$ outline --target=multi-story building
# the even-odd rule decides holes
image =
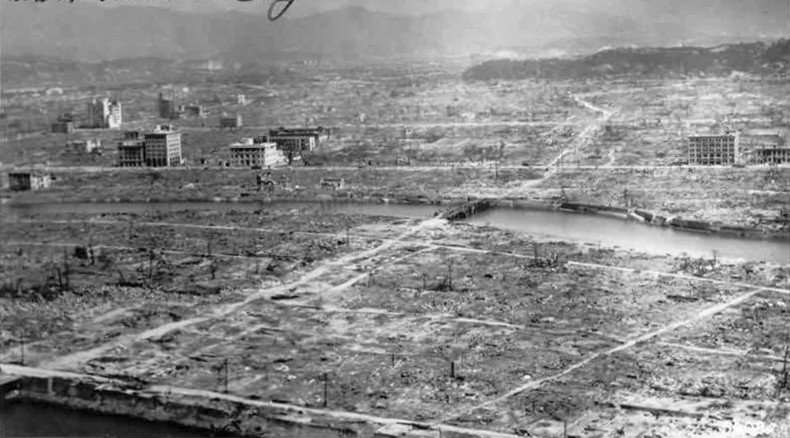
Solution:
[[[179,119],[182,112],[179,110],[179,106],[174,98],[170,97],[166,98],[161,91],[158,96],[158,107],[159,117],[165,119]]]
[[[154,131],[147,133],[136,131],[128,131],[124,133],[124,138],[118,143],[118,167],[174,167],[182,164],[181,147],[181,134],[169,125],[159,125]]]
[[[723,135],[696,135],[688,137],[688,163],[691,165],[731,165],[740,162],[739,149],[739,138],[738,134],[725,134]]]
[[[118,167],[141,167],[145,166],[145,141],[143,133],[138,131],[126,131],[123,138],[118,145]]]
[[[257,142],[250,138],[245,138],[241,142],[232,144],[229,148],[230,154],[230,163],[231,167],[266,167],[277,166],[286,164],[286,158],[281,151],[277,149],[276,143],[262,142]]]
[[[270,130],[268,140],[277,144],[278,148],[284,152],[296,155],[306,151],[312,151],[319,147],[322,140],[327,139],[327,131],[322,128],[288,129],[282,127],[274,130]]]
[[[234,116],[221,116],[219,122],[220,128],[238,128],[242,126],[242,116],[238,114]]]
[[[159,125],[153,132],[145,134],[145,161],[147,166],[152,167],[174,167],[182,164],[181,145],[181,134],[174,129],[171,125]]]
[[[767,147],[755,149],[753,155],[754,161],[758,164],[775,164],[777,165],[790,163],[790,148],[777,146],[775,147]]]
[[[120,102],[116,101],[110,101],[107,97],[100,100],[94,99],[87,104],[88,116],[88,121],[87,126],[90,128],[103,128],[116,129],[121,127],[122,121],[122,106]]]

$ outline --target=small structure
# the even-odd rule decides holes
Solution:
[[[238,94],[237,97],[237,104],[240,105],[246,105],[247,101],[246,100],[246,96],[243,94]]]
[[[67,134],[73,132],[75,128],[74,119],[73,115],[69,113],[65,113],[58,117],[55,123],[51,124],[51,133],[65,133]]]
[[[67,151],[74,154],[97,153],[101,151],[101,144],[100,140],[96,139],[91,139],[87,140],[80,140],[70,141],[66,142],[66,147]]]
[[[753,155],[754,161],[758,164],[762,164],[777,165],[790,163],[790,148],[776,146],[778,147],[768,147],[755,149]]]
[[[12,191],[25,191],[49,188],[51,183],[51,175],[35,172],[12,172],[8,174],[9,184],[9,189]]]
[[[345,187],[345,183],[344,179],[340,178],[322,178],[320,182],[320,188],[324,189],[341,190]]]
[[[75,128],[74,122],[70,121],[57,121],[51,125],[51,133],[63,133],[67,134],[73,132]]]
[[[691,165],[732,165],[740,161],[739,150],[739,138],[738,134],[729,133],[722,135],[696,135],[688,137],[688,163]]]
[[[282,152],[278,150],[275,143],[265,142],[257,142],[250,138],[245,138],[241,142],[230,145],[230,163],[231,167],[246,167],[261,168],[274,166],[278,166],[286,164],[286,158]]]
[[[230,129],[242,127],[242,119],[241,115],[237,114],[234,116],[224,116],[220,117],[219,124],[220,128],[226,128]]]
[[[194,104],[192,105],[188,105],[184,107],[184,111],[187,116],[196,117],[202,117],[205,115],[205,111],[202,105]]]

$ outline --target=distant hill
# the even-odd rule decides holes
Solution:
[[[761,42],[746,44],[723,45],[711,48],[689,47],[636,49],[626,48],[603,50],[591,55],[573,59],[534,59],[521,61],[509,60],[499,60],[489,61],[470,68],[463,73],[463,78],[468,81],[539,79],[566,79],[640,75],[648,76],[697,75],[727,75],[737,71],[761,74],[777,74],[786,73],[790,60],[790,40],[781,40],[770,44]]]
[[[123,58],[153,57],[181,60],[214,58],[234,62],[274,58],[326,59],[344,61],[407,58],[432,59],[443,56],[485,55],[505,51],[521,56],[537,56],[544,53],[589,53],[603,46],[644,46],[710,45],[733,42],[775,39],[786,36],[787,4],[785,0],[551,0],[508,0],[486,4],[480,13],[468,10],[435,12],[436,7],[408,10],[433,12],[419,15],[397,14],[406,9],[391,1],[377,12],[360,7],[348,7],[303,17],[294,14],[274,23],[269,22],[262,13],[231,11],[193,13],[129,3],[106,8],[85,0],[74,2],[0,2],[0,45],[3,55],[35,55],[95,62]],[[412,1],[407,3],[413,7],[420,2]],[[385,0],[366,0],[372,4]]]

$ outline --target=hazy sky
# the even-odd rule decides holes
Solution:
[[[297,17],[339,8],[347,6],[361,6],[371,10],[400,14],[422,14],[446,10],[479,10],[490,6],[478,0],[295,0],[287,16]],[[106,7],[111,7],[127,5],[148,5],[162,7],[175,10],[201,13],[234,10],[254,13],[267,11],[272,0],[253,0],[246,2],[235,0],[108,0],[104,2],[97,0],[75,0],[81,3],[94,3]]]

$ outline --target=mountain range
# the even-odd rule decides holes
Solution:
[[[443,0],[428,1],[422,10],[415,1],[407,1],[400,8],[395,1],[369,0],[371,7],[348,6],[304,16],[311,0],[296,0],[295,8],[304,7],[300,14],[295,12],[276,22],[269,22],[264,15],[269,3],[255,2],[259,9],[196,11],[131,3],[107,7],[79,1],[73,2],[0,2],[0,46],[3,56],[18,55],[48,56],[93,62],[124,58],[153,57],[181,60],[209,58],[236,62],[253,59],[287,57],[341,61],[357,61],[482,56],[535,57],[589,53],[608,46],[656,46],[711,45],[734,42],[776,39],[787,36],[788,11],[786,0],[552,0],[509,0],[482,7],[438,10]],[[362,3],[336,0],[339,6]]]

